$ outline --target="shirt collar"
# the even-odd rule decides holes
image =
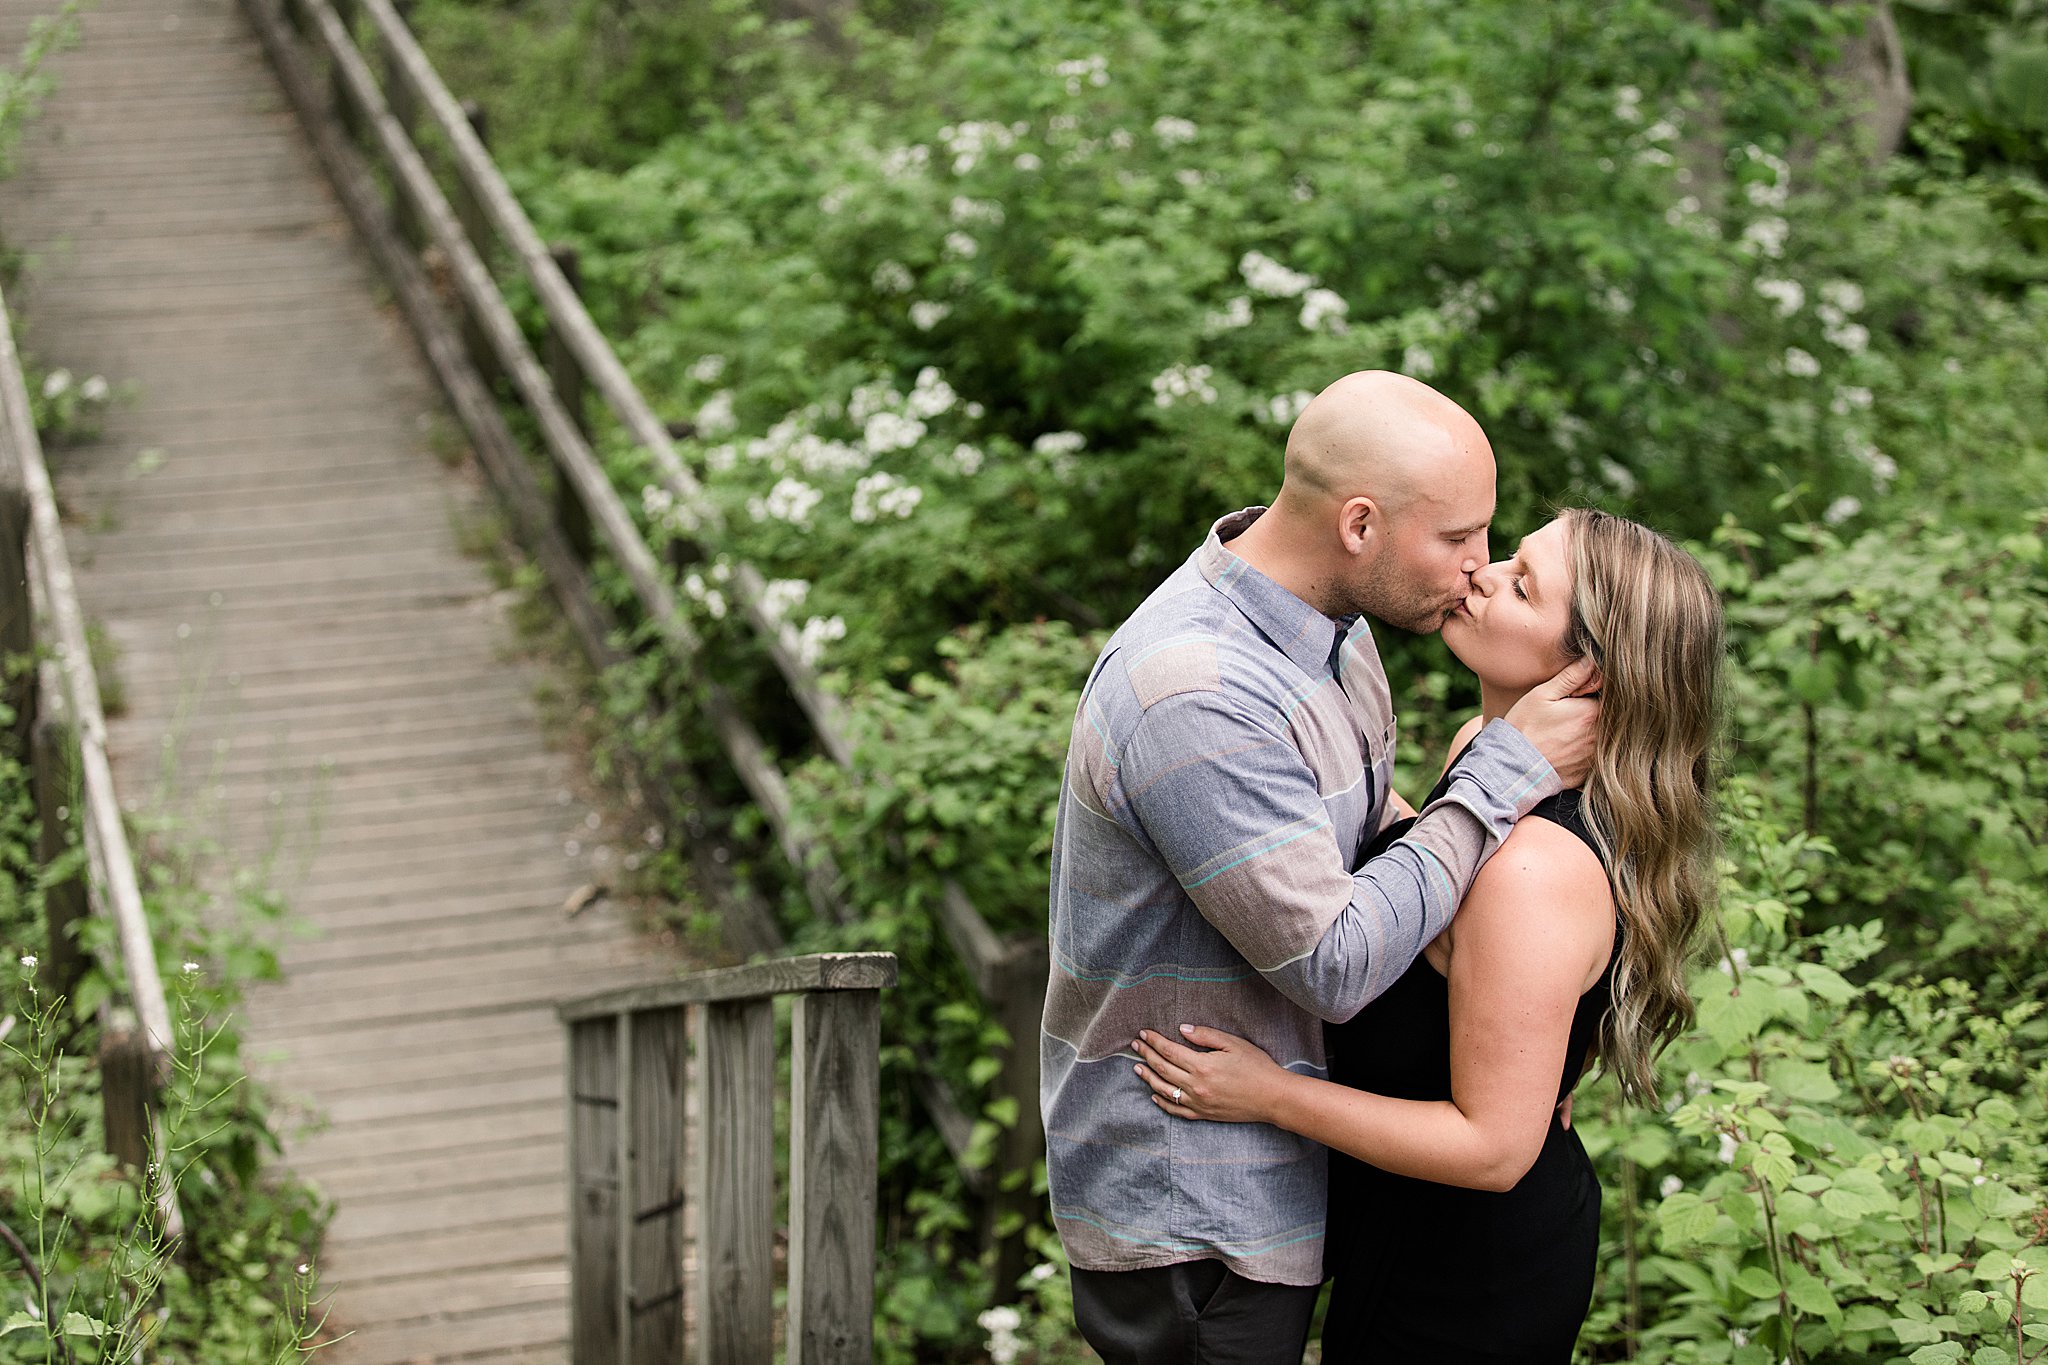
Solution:
[[[1209,584],[1231,601],[1252,624],[1307,675],[1338,671],[1338,647],[1360,621],[1356,616],[1334,621],[1251,566],[1223,543],[1238,536],[1268,509],[1257,505],[1228,515],[1215,522],[1196,556],[1197,567]]]

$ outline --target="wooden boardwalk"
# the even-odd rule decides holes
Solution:
[[[485,501],[474,479],[435,458],[436,433],[454,430],[409,335],[389,308],[233,0],[98,0],[84,17],[85,45],[52,63],[58,88],[24,150],[22,174],[0,186],[0,232],[31,260],[16,299],[35,358],[136,386],[97,442],[52,454],[84,606],[110,639],[127,709],[111,725],[117,774],[130,809],[162,809],[225,849],[220,869],[274,865],[291,908],[318,931],[285,949],[286,981],[253,993],[247,1032],[267,1080],[318,1125],[288,1136],[288,1161],[339,1202],[320,1272],[349,1340],[321,1357],[338,1365],[468,1360],[562,1362],[566,1332],[563,1040],[552,1003],[587,989],[670,974],[675,958],[637,938],[608,900],[571,919],[563,904],[580,885],[613,881],[626,833],[602,828],[576,760],[546,746],[534,695],[543,667],[517,657],[504,599],[457,545],[457,524]],[[13,50],[45,2],[0,0],[0,38]]]

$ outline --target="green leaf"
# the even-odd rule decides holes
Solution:
[[[1802,983],[1814,994],[1832,1003],[1844,1003],[1855,998],[1861,990],[1832,969],[1815,963],[1801,963],[1795,970]]]
[[[62,1334],[68,1336],[85,1336],[97,1339],[103,1337],[111,1330],[108,1324],[79,1312],[74,1311],[65,1313],[61,1326]]]
[[[1779,1296],[1780,1287],[1775,1277],[1766,1269],[1756,1266],[1746,1266],[1736,1273],[1733,1284],[1754,1299],[1773,1300]]]
[[[1940,1342],[1943,1333],[1929,1324],[1908,1318],[1893,1318],[1889,1325],[1901,1345]],[[1938,1358],[1952,1361],[1961,1359],[1961,1348],[1956,1346],[1954,1354]],[[1920,1359],[1916,1352],[1914,1360]]]
[[[18,1310],[8,1316],[4,1323],[0,1323],[0,1338],[19,1330],[38,1329],[42,1326],[41,1320],[31,1313],[24,1310]]]
[[[1965,1349],[1962,1345],[1951,1342],[1941,1342],[1937,1344],[1924,1346],[1908,1357],[1913,1365],[1955,1365],[1964,1359]]]

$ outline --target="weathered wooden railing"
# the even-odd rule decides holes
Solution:
[[[568,1029],[571,1210],[572,1365],[673,1365],[685,1351],[685,1218],[694,1212],[697,1271],[694,1302],[699,1365],[765,1365],[773,1356],[771,1229],[774,1223],[775,996],[793,996],[789,1109],[789,1216],[786,1358],[793,1365],[864,1365],[871,1360],[879,1129],[879,991],[896,983],[897,959],[883,952],[777,959],[589,997],[558,1008]],[[691,1161],[684,1150],[686,1132],[696,1132],[702,1151]]]
[[[542,567],[586,654],[599,669],[618,662],[616,619],[591,590],[590,558],[601,545],[631,587],[637,610],[657,635],[820,915],[842,924],[853,919],[829,853],[796,812],[783,772],[743,709],[711,673],[666,573],[592,450],[587,392],[596,391],[622,429],[645,450],[691,533],[681,552],[698,557],[717,544],[722,518],[671,444],[669,429],[640,392],[585,309],[563,255],[544,244],[485,148],[480,110],[460,104],[444,85],[391,0],[242,0],[333,184],[394,291],[521,539]],[[1038,1021],[1048,963],[1043,935],[997,935],[957,886],[947,886],[940,912],[945,935],[1011,1040],[992,1090],[1017,1109],[993,1159],[1002,1181],[967,1165],[973,1120],[928,1066],[920,1069],[917,1088],[936,1126],[974,1188],[986,1194],[990,1230],[1033,1208],[1026,1173],[1044,1149],[1037,1113]],[[730,593],[808,724],[820,750],[849,768],[854,754],[837,704],[793,648],[789,631],[764,604],[762,576],[744,563],[733,568]],[[546,315],[546,335],[539,353],[516,319],[493,272],[500,262],[528,282]],[[506,384],[539,430],[552,490],[544,488],[497,404],[495,380]],[[740,904],[728,916],[728,937],[749,952],[778,948],[782,937],[765,910]],[[1023,1269],[1024,1239],[1015,1233],[1001,1241],[996,1282],[1007,1289]],[[686,773],[643,774],[642,787],[653,795],[688,782]]]
[[[126,985],[126,1005],[102,1009],[99,1054],[107,1150],[140,1171],[164,1153],[159,1098],[170,1073],[174,1037],[154,945],[109,763],[103,707],[51,482],[42,452],[4,298],[0,298],[0,670],[0,683],[26,745],[40,825],[38,859],[45,867],[65,855],[72,830],[79,830],[86,853],[86,873],[46,888],[47,962],[37,964],[40,978],[56,995],[73,996],[88,967],[78,935],[88,915],[102,915],[114,925],[117,958],[99,963],[106,979]],[[161,1223],[168,1238],[182,1237],[182,1218],[169,1180],[151,1175]]]

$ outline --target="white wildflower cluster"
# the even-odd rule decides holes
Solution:
[[[1732,1165],[1740,1145],[1735,1136],[1731,1133],[1725,1131],[1720,1134],[1720,1141],[1717,1153],[1717,1159],[1723,1163]]]
[[[1821,368],[1819,362],[1812,354],[1798,347],[1788,347],[1784,354],[1783,365],[1787,374],[1800,378],[1811,378],[1819,375]]]
[[[952,169],[957,176],[970,172],[985,156],[1010,149],[1030,127],[1024,122],[1009,124],[991,121],[964,121],[955,125],[947,125],[939,130],[938,137],[952,156]]]
[[[718,354],[705,354],[687,367],[686,374],[692,380],[699,383],[710,384],[716,383],[724,374],[727,368],[727,358]]]
[[[1013,163],[1016,169],[1029,172],[1037,171],[1042,168],[1042,159],[1036,154],[1028,151],[1020,153],[1014,158]]]
[[[699,438],[717,441],[736,430],[738,423],[734,408],[734,396],[730,390],[721,390],[715,394],[698,409],[694,419],[694,425]]]
[[[1682,197],[1665,211],[1665,221],[1672,227],[1691,226],[1705,234],[1718,234],[1718,223],[1713,219],[1699,217],[1702,207],[1700,200],[1696,196],[1688,194]]]
[[[1042,1262],[1032,1267],[1027,1277],[1034,1283],[1042,1283],[1054,1277],[1057,1273],[1057,1266],[1051,1262]]]
[[[1244,254],[1239,263],[1239,271],[1246,284],[1254,293],[1273,298],[1296,298],[1320,283],[1315,276],[1295,271],[1260,252],[1251,251]]]
[[[1237,295],[1228,300],[1222,309],[1208,313],[1204,319],[1203,330],[1205,335],[1213,336],[1250,325],[1253,320],[1253,308],[1250,298],[1245,295]]]
[[[1188,119],[1167,115],[1156,119],[1151,130],[1162,146],[1172,147],[1193,141],[1198,135],[1198,126]]]
[[[1023,1351],[1025,1343],[1019,1333],[1023,1320],[1020,1310],[1013,1306],[1003,1305],[986,1310],[977,1317],[978,1324],[989,1334],[985,1346],[993,1365],[1012,1365]]]
[[[1311,288],[1303,296],[1303,304],[1299,317],[1300,325],[1307,331],[1326,331],[1340,335],[1348,333],[1348,303],[1334,291],[1323,288]]]
[[[862,444],[871,455],[880,455],[914,446],[925,435],[926,427],[923,422],[907,414],[893,411],[880,411],[870,416],[863,425]]]
[[[1632,313],[1635,303],[1633,296],[1620,286],[1611,285],[1594,291],[1592,297],[1594,304],[1603,311],[1617,317],[1624,316]]]
[[[1001,203],[993,200],[979,200],[966,196],[954,196],[950,202],[949,215],[955,224],[999,226],[1005,221],[1005,212]]]
[[[909,293],[916,282],[907,266],[890,258],[878,263],[871,274],[870,283],[876,293],[887,296],[895,296]]]
[[[1192,190],[1214,179],[1213,173],[1207,173],[1191,168],[1182,168],[1174,172],[1174,180],[1184,188]]]
[[[1679,134],[1680,116],[1674,114],[1658,120],[1646,129],[1642,135],[1645,141],[1654,144],[1660,144],[1674,140]]]
[[[795,609],[807,599],[811,584],[803,579],[772,579],[765,583],[759,599],[763,613],[776,622],[785,621]]]
[[[1642,93],[1638,87],[1631,85],[1626,85],[1616,89],[1613,110],[1615,118],[1621,121],[1631,123],[1640,122]]]
[[[1683,1189],[1683,1182],[1679,1176],[1674,1174],[1665,1176],[1658,1187],[1661,1198],[1669,1199]]]
[[[749,460],[764,463],[779,474],[797,470],[810,477],[828,477],[866,470],[872,460],[864,447],[818,435],[813,427],[823,413],[814,406],[780,420],[763,436],[747,442],[745,452]]]
[[[1086,444],[1085,436],[1073,431],[1060,431],[1042,434],[1034,440],[1032,447],[1033,452],[1044,455],[1072,455],[1083,449]]]
[[[1609,457],[1600,461],[1600,471],[1603,478],[1611,488],[1624,496],[1632,495],[1637,487],[1638,481],[1634,473],[1625,466]]]
[[[1172,407],[1183,398],[1191,398],[1204,405],[1216,403],[1218,396],[1217,391],[1209,382],[1212,372],[1211,366],[1178,364],[1168,368],[1150,381],[1155,404],[1163,408]]]
[[[911,322],[920,332],[928,332],[951,314],[951,305],[940,301],[922,300],[911,303],[908,313]]]
[[[899,180],[920,174],[928,167],[930,158],[929,148],[923,144],[915,144],[891,149],[883,154],[879,162],[879,168],[884,177],[891,180]]]
[[[1436,358],[1428,348],[1418,343],[1411,343],[1405,348],[1401,363],[1401,371],[1410,377],[1426,380],[1435,374],[1437,366]]]
[[[674,493],[666,487],[658,484],[649,484],[642,488],[641,497],[643,513],[649,526],[667,526],[672,529],[686,532],[695,528],[696,520],[679,502]]]
[[[1825,523],[1831,526],[1839,525],[1856,515],[1862,510],[1861,500],[1851,495],[1843,495],[1833,500],[1823,511],[1822,518]]]
[[[1063,79],[1067,93],[1073,97],[1081,94],[1084,86],[1102,87],[1107,85],[1109,79],[1106,58],[1098,53],[1085,57],[1061,61],[1053,66],[1053,74]]]
[[[716,620],[724,618],[729,608],[723,587],[730,580],[730,566],[721,559],[710,567],[710,579],[708,583],[704,575],[694,570],[685,575],[682,585],[686,596],[703,607],[707,615]]]
[[[1851,442],[1850,452],[1867,470],[1878,490],[1883,492],[1896,477],[1899,471],[1896,461],[1872,443],[1862,440]]]
[[[1789,202],[1791,186],[1791,174],[1788,162],[1750,143],[1744,149],[1744,156],[1750,162],[1762,167],[1770,173],[1771,180],[1752,179],[1744,185],[1744,194],[1748,201],[1758,208],[1776,211],[1784,209]]]
[[[878,472],[859,479],[854,490],[850,518],[859,524],[871,524],[885,517],[908,518],[923,499],[923,490],[918,486],[906,483],[885,472]]]
[[[1805,294],[1804,287],[1795,280],[1759,277],[1752,286],[1757,294],[1773,302],[1780,317],[1791,317],[1800,311],[1804,304]]]
[[[1448,331],[1455,332],[1468,330],[1475,326],[1483,316],[1495,310],[1497,298],[1475,281],[1467,280],[1447,287],[1436,305],[1436,311]]]
[[[985,454],[979,447],[966,443],[961,443],[956,445],[950,457],[962,473],[969,476],[977,474],[985,463]]]
[[[800,526],[808,526],[810,515],[824,496],[820,491],[802,480],[792,477],[784,477],[777,482],[765,498],[751,498],[748,503],[749,515],[757,522],[772,519]]]
[[[1735,947],[1730,954],[1718,960],[1717,967],[1723,973],[1731,976],[1740,971],[1747,970],[1749,966],[1749,956],[1745,948]]]
[[[87,404],[103,404],[111,395],[110,383],[102,376],[95,374],[78,383],[69,369],[58,368],[50,371],[45,375],[41,388],[42,397],[53,401],[76,389],[76,398]]]
[[[843,184],[831,187],[819,198],[818,205],[821,212],[827,215],[838,215],[855,192],[852,186]]]
[[[1789,225],[1785,219],[1773,215],[1758,218],[1745,226],[1739,245],[1746,253],[1772,259],[1781,258],[1789,232]]]
[[[1846,417],[1857,411],[1866,411],[1870,409],[1873,399],[1872,391],[1867,387],[1859,386],[1838,386],[1830,403],[1830,412],[1839,417]]]
[[[39,965],[39,958],[33,954],[24,954],[19,959],[20,967],[33,972]]]
[[[958,402],[957,393],[945,380],[941,371],[935,367],[928,366],[921,369],[914,382],[911,392],[904,401],[907,409],[915,417],[928,419],[949,412]]]
[[[828,644],[845,638],[847,631],[843,617],[835,615],[830,617],[810,617],[789,641],[792,648],[805,664],[815,667],[820,661]]]
[[[943,242],[945,254],[949,259],[964,260],[971,259],[978,254],[979,245],[976,239],[966,232],[955,230],[946,235]]]
[[[1823,335],[1830,343],[1851,354],[1858,354],[1867,348],[1870,336],[1868,328],[1851,320],[1851,315],[1862,310],[1865,296],[1860,286],[1850,281],[1834,280],[1823,284],[1820,289],[1822,301],[1816,306],[1816,313],[1823,325]]]
[[[1276,425],[1291,427],[1315,395],[1306,389],[1271,396],[1261,407],[1261,414]]]
[[[1290,196],[1295,202],[1304,203],[1312,201],[1315,196],[1315,189],[1313,183],[1304,175],[1297,175],[1290,184]]]

